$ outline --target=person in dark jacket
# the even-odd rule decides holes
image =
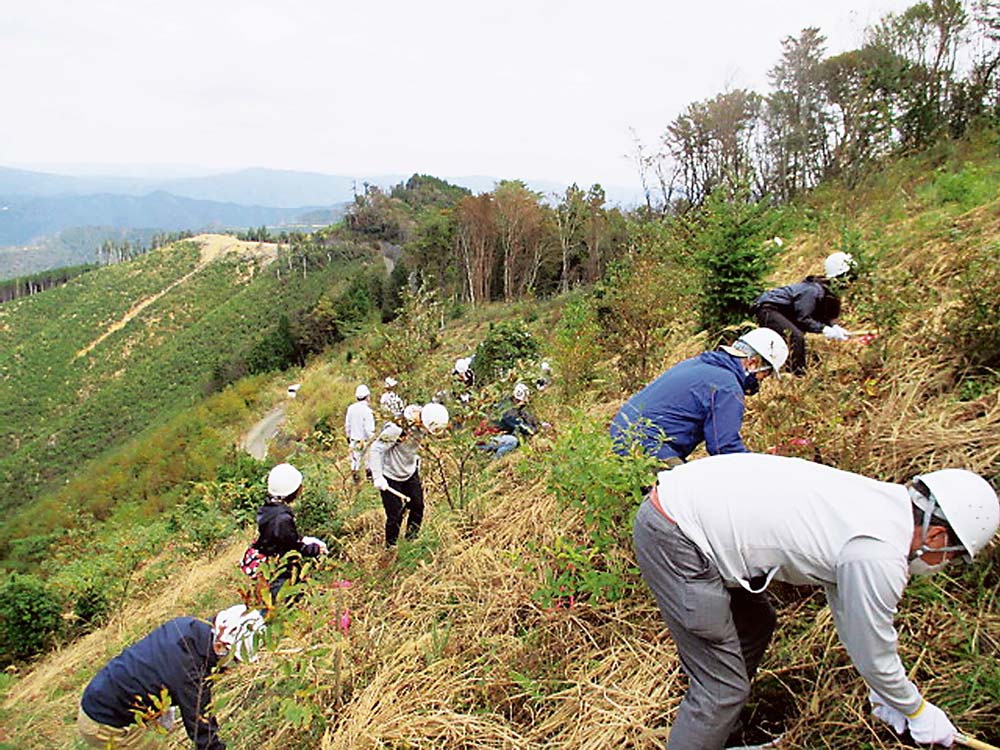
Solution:
[[[88,745],[104,748],[143,748],[151,746],[150,730],[172,731],[178,711],[195,750],[224,750],[227,746],[218,738],[218,721],[207,713],[211,700],[211,676],[230,652],[238,661],[253,661],[258,638],[265,628],[261,615],[240,604],[217,613],[212,623],[188,616],[175,618],[165,623],[107,663],[85,688],[78,713],[78,731]]]
[[[743,397],[757,392],[760,377],[765,377],[771,372],[778,373],[788,356],[788,348],[783,339],[771,329],[757,328],[743,335],[732,345],[680,362],[630,398],[612,419],[610,430],[615,452],[626,456],[636,442],[647,455],[657,458],[666,469],[680,464],[704,441],[709,455],[747,451],[740,434],[745,407]]]
[[[252,545],[259,553],[274,561],[293,551],[298,551],[303,557],[317,557],[328,552],[326,544],[318,538],[300,536],[296,526],[294,515],[290,505],[300,494],[302,489],[302,474],[292,465],[283,463],[273,467],[268,476],[268,499],[257,511],[258,538]],[[277,574],[269,585],[272,599],[276,599],[279,588],[292,577],[298,561],[289,561],[280,567]]]
[[[493,453],[493,458],[499,458],[509,453],[518,447],[521,441],[532,437],[544,426],[528,408],[530,389],[525,383],[517,383],[513,390],[513,402],[507,401],[508,406],[494,425],[500,434],[494,434],[485,442],[478,446],[483,451]]]
[[[775,288],[767,291],[757,298],[753,307],[758,325],[776,331],[788,341],[791,351],[788,369],[795,375],[803,375],[806,366],[805,345],[805,333],[821,333],[827,338],[833,340],[847,340],[849,333],[836,323],[841,311],[841,301],[831,286],[831,279],[842,279],[849,276],[854,266],[853,256],[840,252],[829,255],[825,262],[825,276],[808,276],[800,283]]]

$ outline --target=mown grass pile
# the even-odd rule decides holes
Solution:
[[[604,427],[623,398],[612,352],[565,395],[559,383],[534,399],[533,408],[556,427],[496,463],[453,461],[460,437],[430,442],[423,467],[429,507],[421,537],[388,556],[381,546],[382,510],[371,487],[352,489],[341,443],[316,439],[314,427],[324,418],[335,428],[356,382],[390,374],[369,370],[363,357],[344,362],[346,346],[308,369],[289,415],[290,436],[271,453],[299,464],[323,502],[299,510],[301,531],[336,534],[336,550],[314,570],[299,606],[274,611],[267,648],[258,663],[229,671],[217,685],[217,708],[229,747],[268,750],[375,748],[661,748],[685,684],[672,644],[630,559],[630,516],[636,504],[634,471],[611,457]],[[811,363],[806,377],[769,382],[750,403],[743,435],[752,450],[799,455],[889,481],[904,481],[919,471],[958,465],[1000,479],[1000,383],[987,355],[995,342],[997,275],[983,272],[1000,242],[1000,203],[990,189],[1000,174],[993,143],[989,155],[937,153],[903,165],[849,195],[827,188],[800,207],[773,283],[787,283],[815,271],[829,250],[847,245],[868,263],[866,276],[846,295],[845,328],[878,331],[875,341],[832,343],[810,336]],[[994,547],[971,569],[956,568],[909,586],[897,618],[900,652],[914,682],[968,734],[1000,743],[1000,550]],[[867,691],[839,643],[821,592],[776,585],[780,624],[756,682],[748,712],[761,734],[785,732],[790,748],[896,748],[900,742],[868,714]],[[180,613],[208,614],[235,601],[246,582],[234,567],[253,532],[246,527],[228,547],[172,573],[167,589],[126,606],[106,627],[65,647],[8,681],[2,713],[8,747],[72,748],[76,699],[100,664],[163,620]],[[400,378],[413,399],[428,397],[448,376],[452,362],[488,333],[490,321],[519,316],[547,353],[561,320],[558,300],[525,317],[525,308],[484,307],[438,331],[437,345]],[[710,344],[678,325],[652,357],[658,371]],[[465,471],[468,490],[459,501],[443,489]],[[562,351],[576,351],[565,331]],[[976,157],[974,175],[961,165]]]

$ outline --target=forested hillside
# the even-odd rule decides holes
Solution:
[[[1,471],[15,492],[5,493],[3,503],[8,516],[29,507],[40,491],[54,488],[80,470],[82,463],[131,438],[169,414],[193,404],[234,377],[283,365],[292,357],[289,319],[311,308],[317,300],[365,258],[364,249],[345,246],[336,250],[241,243],[222,239],[226,251],[214,258],[210,240],[181,242],[124,263],[79,276],[63,286],[30,297],[5,303],[0,310],[0,373],[0,420],[3,424]]]
[[[683,687],[673,646],[632,563],[630,521],[645,468],[612,455],[605,424],[635,383],[640,360],[651,374],[714,343],[696,330],[697,289],[682,293],[667,310],[620,293],[617,282],[631,288],[629,275],[612,277],[599,288],[539,303],[454,308],[442,329],[442,307],[433,296],[407,293],[395,321],[341,342],[306,368],[283,435],[271,448],[269,463],[289,459],[305,471],[309,490],[296,507],[301,528],[326,538],[334,551],[315,571],[299,607],[273,611],[268,645],[259,663],[231,671],[218,686],[217,708],[230,746],[272,748],[445,747],[584,748],[661,746]],[[782,214],[784,241],[765,283],[786,283],[814,270],[831,248],[848,247],[867,265],[845,298],[844,325],[878,332],[873,342],[809,342],[813,355],[806,377],[770,382],[751,400],[744,435],[752,450],[798,455],[895,482],[932,467],[964,465],[996,481],[1000,467],[998,381],[983,356],[996,351],[1000,213],[995,187],[1000,176],[995,134],[898,162],[854,189],[830,185]],[[16,747],[72,747],[70,717],[95,665],[172,614],[209,614],[239,599],[246,584],[235,565],[251,535],[249,522],[268,465],[222,457],[217,477],[181,488],[181,505],[163,517],[117,512],[112,526],[92,523],[50,549],[41,568],[53,597],[75,592],[63,606],[75,614],[62,648],[8,681],[3,720]],[[381,545],[382,509],[371,487],[352,486],[337,426],[355,384],[395,373],[408,400],[422,401],[441,388],[456,357],[473,352],[536,351],[505,376],[485,375],[478,400],[468,407],[452,401],[453,430],[428,446],[424,466],[430,511],[421,537],[387,559]],[[790,748],[898,747],[891,734],[868,714],[867,692],[838,643],[821,593],[778,586],[779,630],[758,677],[748,717],[757,739],[785,730]],[[1000,559],[996,546],[973,569],[955,569],[909,587],[898,619],[901,652],[914,680],[966,733],[997,743],[999,625],[995,599]],[[472,427],[518,379],[531,380],[542,356],[552,361],[556,381],[531,403],[556,429],[492,464],[476,451]],[[253,392],[280,394],[284,380],[239,382],[202,406],[198,424],[251,425]],[[659,272],[686,261],[686,235],[648,234],[636,234],[634,264]],[[640,315],[656,339],[644,345]],[[617,324],[625,314],[638,325],[625,331]],[[117,466],[138,466],[123,453]],[[638,250],[656,248],[655,262]]]
[[[613,453],[607,425],[624,400],[668,367],[754,327],[751,304],[763,290],[820,273],[833,250],[853,255],[853,278],[838,289],[847,341],[808,335],[808,365],[801,377],[768,378],[747,406],[741,435],[752,452],[798,457],[897,484],[929,470],[960,466],[1000,483],[1000,13],[995,2],[933,1],[882,19],[858,50],[828,58],[818,29],[787,39],[768,94],[734,91],[689,106],[653,150],[636,145],[647,203],[633,212],[607,205],[600,184],[545,197],[515,179],[476,195],[426,174],[358,196],[342,222],[289,247],[211,260],[190,242],[83,275],[58,288],[0,306],[0,467],[10,481],[5,563],[13,571],[0,586],[0,656],[11,667],[0,676],[0,748],[72,749],[80,694],[101,664],[172,616],[206,617],[241,600],[268,613],[261,660],[226,671],[214,684],[214,709],[229,747],[267,750],[410,748],[585,749],[663,747],[686,684],[676,650],[636,567],[631,522],[654,469],[649,457]],[[822,589],[774,583],[778,625],[743,717],[747,743],[782,735],[787,748],[899,748],[903,742],[870,713],[868,690],[838,638]],[[995,539],[974,564],[910,582],[897,613],[898,647],[909,678],[969,736],[1000,744],[1000,548]],[[385,549],[383,503],[369,481],[353,482],[341,425],[358,383],[368,383],[376,400],[388,375],[407,403],[446,402],[451,426],[421,448],[427,512],[420,536]],[[292,461],[306,477],[294,507],[300,532],[323,538],[331,549],[274,603],[239,570],[271,465]],[[497,461],[480,449],[517,383],[531,385],[531,408],[548,426]],[[241,436],[276,404],[292,379],[301,385],[263,463],[238,450]],[[451,372],[457,359],[474,356],[475,386],[464,400]],[[163,744],[188,746],[180,731]]]

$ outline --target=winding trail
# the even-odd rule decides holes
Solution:
[[[241,447],[257,460],[262,460],[266,457],[268,442],[276,435],[286,416],[286,409],[285,404],[281,404],[274,408],[248,432]]]
[[[200,258],[198,264],[188,273],[172,282],[157,293],[138,301],[118,320],[109,325],[107,329],[89,344],[77,352],[74,359],[87,355],[112,334],[123,328],[146,308],[177,287],[185,283],[217,258],[230,253],[234,253],[261,258],[265,266],[276,259],[279,245],[272,243],[266,243],[242,241],[228,235],[203,234],[187,240],[198,245],[200,249]]]

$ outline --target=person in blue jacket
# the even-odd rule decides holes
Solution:
[[[194,617],[184,616],[170,620],[108,662],[85,688],[78,713],[77,730],[87,745],[103,748],[144,748],[154,746],[148,730],[173,731],[178,711],[195,750],[225,750],[226,746],[218,737],[218,722],[207,713],[211,702],[211,677],[230,653],[239,661],[254,661],[257,643],[265,628],[262,616],[240,604],[219,612],[211,623]]]
[[[696,357],[680,362],[630,398],[612,419],[610,430],[615,452],[625,456],[637,442],[645,453],[658,459],[665,469],[681,464],[703,441],[710,455],[747,451],[740,434],[745,407],[743,397],[757,392],[760,378],[779,371],[788,356],[788,348],[781,336],[769,329],[757,328],[743,335],[731,346],[723,346],[720,350],[704,352]]]

